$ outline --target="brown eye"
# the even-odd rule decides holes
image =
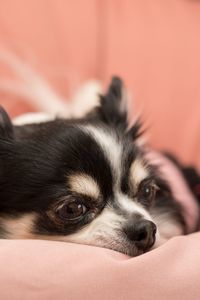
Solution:
[[[148,180],[148,181],[145,180],[140,184],[138,192],[138,200],[142,202],[147,205],[151,204],[152,202],[155,198],[157,189],[158,189],[155,183],[151,181]]]
[[[60,218],[65,221],[70,220],[77,220],[81,219],[82,216],[86,213],[87,209],[85,205],[79,200],[74,200],[72,201],[67,203],[61,206],[57,211]]]

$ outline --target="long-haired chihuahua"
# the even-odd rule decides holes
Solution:
[[[101,95],[99,105],[91,110],[83,119],[57,119],[41,123],[18,126],[13,125],[7,113],[1,108],[0,115],[0,238],[15,239],[47,239],[92,245],[109,248],[133,256],[141,254],[159,245],[164,241],[176,235],[187,233],[187,226],[181,205],[175,198],[167,181],[163,179],[158,166],[151,164],[146,153],[146,147],[139,142],[141,132],[139,122],[135,122],[133,126],[129,126],[127,110],[124,100],[124,91],[122,82],[118,77],[114,77],[105,95]]]

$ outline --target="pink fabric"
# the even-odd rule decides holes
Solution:
[[[171,188],[173,194],[176,200],[180,203],[183,208],[184,217],[187,225],[187,232],[190,233],[196,230],[199,217],[199,205],[196,198],[195,198],[190,190],[187,185],[186,182],[181,173],[172,161],[171,161],[159,153],[158,152],[148,151],[146,157],[151,163],[153,165],[157,166],[162,175],[163,179],[165,179],[169,184]]]
[[[108,83],[111,75],[117,74],[122,76],[132,94],[134,103],[134,109],[142,111],[146,126],[150,127],[149,131],[151,144],[158,149],[166,149],[175,153],[185,162],[197,164],[200,169],[200,137],[199,133],[200,123],[200,38],[200,1],[188,0],[169,0],[165,1],[151,0],[144,1],[130,0],[109,0],[105,1],[97,0],[83,0],[69,1],[45,0],[41,1],[29,0],[5,0],[0,2],[0,45],[10,49],[24,58],[48,79],[50,83],[60,94],[68,97],[80,84],[89,79],[96,78]],[[16,103],[16,98],[8,99],[0,90],[0,100],[13,116],[22,113]],[[32,107],[25,100],[19,105],[23,112],[38,108]],[[0,77],[7,75],[8,70],[0,64]]]
[[[184,300],[199,300],[200,292],[199,282],[200,274],[199,262],[200,260],[200,233],[189,236],[178,237],[171,240],[161,247],[141,256],[134,258],[130,258],[116,252],[104,249],[80,245],[76,245],[58,242],[38,241],[37,240],[29,241],[14,240],[6,241],[1,240],[0,245],[0,300],[53,300],[57,299],[62,300],[66,299],[73,300],[87,299],[98,300],[120,300],[124,299],[153,300],[175,300],[179,299]]]

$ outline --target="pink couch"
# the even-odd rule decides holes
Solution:
[[[164,148],[177,154],[184,162],[193,163],[200,168],[200,75],[200,2],[191,0],[145,1],[125,0],[121,1],[111,0],[45,1],[8,0],[0,2],[0,45],[18,54],[36,68],[63,97],[69,98],[79,85],[88,79],[97,78],[107,83],[112,74],[122,75],[133,95],[134,112],[142,111],[145,124],[150,127],[149,138],[152,145],[159,149]],[[91,247],[43,241],[0,241],[0,299],[71,299],[166,299],[200,299],[199,281],[200,275],[199,261],[200,233],[190,236],[176,238],[156,250],[137,258],[130,258],[108,250]],[[29,111],[36,111],[40,108],[34,103],[30,103],[25,97],[17,97],[5,92],[2,85],[6,78],[13,79],[13,74],[2,60],[0,46],[0,104],[5,106],[12,116]]]

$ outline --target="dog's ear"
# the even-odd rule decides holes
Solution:
[[[122,80],[118,77],[113,77],[111,82],[106,93],[104,95],[100,95],[100,105],[92,110],[86,117],[86,118],[99,120],[107,124],[121,129],[125,131],[128,126],[128,117],[126,103],[124,86]]]
[[[0,105],[0,139],[13,139],[14,135],[14,130],[12,122],[9,116],[5,110]]]
[[[129,128],[127,97],[125,88],[123,82],[120,78],[115,76],[112,79],[107,91],[104,95],[100,95],[100,105],[92,110],[86,117],[87,119],[95,121],[95,120],[99,120],[123,132],[127,135],[133,140],[138,138],[142,134],[141,129],[141,122],[139,119],[135,121],[133,125]]]

